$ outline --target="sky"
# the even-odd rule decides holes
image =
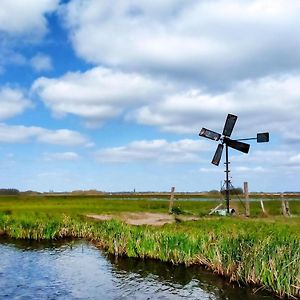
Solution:
[[[249,181],[249,191],[277,192],[300,191],[300,4],[297,0],[114,0],[25,0],[0,0],[0,187],[42,191],[65,191],[95,189],[103,191],[169,191],[173,185],[177,191],[189,192],[219,189],[224,179],[223,160],[217,168],[211,161],[218,143],[198,136],[202,126],[221,133],[228,113],[235,114],[238,118],[231,138],[255,137],[258,132],[270,132],[270,143],[250,142],[250,152],[245,154],[229,149],[232,186],[241,187],[244,181]]]

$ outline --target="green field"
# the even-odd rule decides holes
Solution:
[[[251,201],[251,219],[243,216],[244,204],[237,200],[231,204],[240,212],[237,216],[229,217],[208,216],[208,211],[219,203],[218,199],[184,200],[177,200],[174,205],[182,213],[200,216],[200,220],[170,224],[161,227],[143,226],[131,226],[115,220],[107,221],[96,221],[86,218],[85,214],[110,214],[117,215],[124,212],[168,212],[168,200],[149,197],[138,200],[134,198],[95,196],[42,196],[0,196],[0,233],[5,234],[13,238],[40,239],[55,239],[67,237],[82,238],[87,238],[94,241],[98,245],[117,255],[126,255],[131,257],[152,258],[175,263],[194,264],[200,264],[241,284],[247,284],[264,287],[280,296],[300,297],[300,200],[290,200],[290,209],[293,216],[285,218],[281,214],[281,203],[277,200],[267,200],[263,202],[268,215],[262,215],[259,202]]]
[[[63,196],[51,195],[27,196],[22,195],[18,196],[0,196],[0,211],[10,211],[15,214],[30,212],[56,214],[66,213],[70,215],[74,215],[92,213],[110,213],[115,214],[121,212],[142,212],[146,211],[157,212],[168,212],[168,203],[169,195],[161,195],[157,196],[152,194],[140,196],[133,195],[89,196],[84,195],[80,196],[62,195]],[[178,207],[185,212],[201,216],[206,216],[212,208],[216,207],[220,203],[220,199],[215,197],[196,196],[176,195],[174,206]],[[265,198],[263,199],[265,209],[268,215],[273,216],[281,216],[281,206],[280,197]],[[250,199],[251,217],[261,217],[263,216],[259,200],[262,198],[254,198]],[[289,202],[290,209],[292,214],[300,216],[300,199],[295,199],[291,198]],[[239,214],[243,214],[245,210],[245,205],[241,198],[233,197],[232,202],[232,206],[237,209]]]

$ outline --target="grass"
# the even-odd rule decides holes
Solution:
[[[232,217],[208,217],[207,212],[216,205],[218,201],[206,201],[202,202],[188,201],[176,201],[175,205],[180,207],[181,211],[203,216],[199,221],[170,224],[158,228],[149,226],[130,226],[115,220],[100,222],[90,220],[84,217],[86,213],[111,214],[118,214],[122,212],[135,212],[139,211],[162,212],[168,212],[168,202],[148,199],[136,200],[108,199],[104,198],[83,196],[27,197],[0,197],[0,232],[4,233],[13,238],[24,239],[55,239],[68,237],[85,238],[92,240],[99,246],[116,255],[125,255],[130,257],[151,258],[171,262],[175,264],[201,264],[217,273],[242,284],[251,284],[265,287],[280,296],[300,297],[300,235],[299,231],[300,217],[284,218],[280,216],[280,202],[269,200],[264,203],[269,216],[261,218],[260,204],[256,202],[251,203],[251,210],[253,218],[248,219],[242,216]],[[293,214],[300,213],[300,201],[290,201],[290,207]],[[236,204],[240,212],[243,208],[239,201]]]
[[[151,211],[154,212],[166,212],[167,202],[167,198],[159,198],[147,196],[141,200],[137,200],[127,195],[122,198],[120,194],[118,197],[112,196],[110,198],[101,196],[0,196],[0,212],[5,210],[10,211],[16,214],[20,212],[21,214],[27,211],[38,212],[43,212],[55,214],[62,213],[72,214],[103,213],[118,213],[126,211],[135,212]],[[205,216],[211,209],[219,204],[220,200],[216,198],[204,199],[199,195],[199,201],[192,201],[187,198],[183,200],[181,195],[175,202],[175,206],[186,212],[201,216]],[[281,206],[280,197],[276,200],[272,199],[264,199],[264,205],[268,214],[272,216],[281,216]],[[261,217],[262,215],[259,199],[252,198],[251,200],[251,217]],[[300,215],[300,201],[291,199],[289,202],[292,214]],[[234,197],[232,204],[240,213],[244,212],[244,204],[238,199]]]

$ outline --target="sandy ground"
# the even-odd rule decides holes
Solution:
[[[172,223],[176,222],[176,220],[181,221],[185,221],[198,220],[199,218],[198,217],[188,216],[176,216],[168,214],[158,213],[137,212],[135,213],[123,213],[119,215],[104,215],[90,214],[86,215],[87,217],[95,219],[105,221],[103,220],[118,219],[128,224],[133,225],[146,225],[161,226],[165,224]]]

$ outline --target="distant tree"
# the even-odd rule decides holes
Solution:
[[[230,191],[234,194],[236,194],[240,195],[244,193],[242,188],[240,187],[236,188],[234,188]]]
[[[19,194],[19,190],[18,189],[8,188],[10,189],[2,188],[4,189],[0,189],[0,195],[17,195]]]
[[[219,194],[219,191],[214,189],[207,192],[210,194]]]
[[[243,189],[240,187],[236,188],[232,188],[230,189],[230,193],[234,195],[239,195],[243,194]],[[226,193],[225,189],[222,189],[221,193],[224,194]]]

